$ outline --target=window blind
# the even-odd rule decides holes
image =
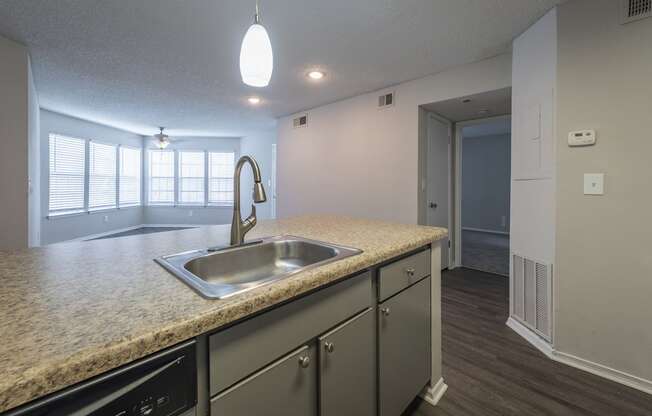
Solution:
[[[84,211],[85,165],[85,140],[56,135],[49,134],[49,213],[53,215],[76,212]]]
[[[179,192],[178,203],[183,204],[201,205],[205,204],[204,196],[205,172],[205,152],[195,152],[183,151],[179,153]]]
[[[170,205],[174,204],[174,178],[175,174],[174,169],[174,151],[150,150],[149,155],[149,195],[148,202],[152,204],[165,204]]]
[[[127,147],[120,147],[120,155],[119,164],[120,168],[119,181],[119,206],[122,207],[141,205],[141,150]]]
[[[233,179],[235,160],[235,154],[231,152],[210,152],[208,159],[209,170],[208,175],[209,179],[208,188],[208,203],[214,205],[232,205],[234,196],[233,193]]]
[[[115,208],[117,190],[116,183],[117,179],[116,170],[116,146],[112,145],[93,142],[89,142],[89,210],[100,209]]]

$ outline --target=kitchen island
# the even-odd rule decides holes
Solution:
[[[248,240],[266,236],[293,235],[361,249],[361,254],[296,274],[277,282],[226,299],[216,300],[204,299],[153,261],[159,256],[228,243],[229,226],[212,226],[163,233],[84,242],[65,243],[39,248],[0,253],[0,331],[3,341],[0,346],[0,413],[137,360],[195,337],[214,332],[297,299],[304,298],[368,270],[390,261],[428,249],[431,296],[431,376],[425,399],[435,401],[442,391],[440,339],[440,258],[438,241],[447,235],[445,229],[330,216],[304,216],[285,220],[263,221],[248,235]]]

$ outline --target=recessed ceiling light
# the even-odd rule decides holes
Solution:
[[[321,71],[316,70],[308,72],[307,76],[311,79],[314,80],[320,80],[324,78],[325,77],[325,73]]]
[[[461,102],[467,104],[465,103],[469,103],[473,100],[469,98],[465,98],[461,100]]]
[[[260,103],[261,101],[262,100],[258,97],[254,96],[248,98],[248,102],[253,105],[256,105]]]

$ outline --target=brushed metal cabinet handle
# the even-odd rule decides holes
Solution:
[[[324,345],[325,350],[329,353],[333,353],[334,351],[334,343],[330,342],[326,342]]]
[[[310,364],[310,357],[306,356],[303,356],[299,357],[299,365],[303,368],[308,368]]]
[[[390,308],[381,308],[380,310],[383,315],[385,316],[389,316],[390,314]]]

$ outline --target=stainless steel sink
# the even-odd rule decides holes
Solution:
[[[203,296],[212,299],[223,299],[282,279],[299,272],[359,254],[362,250],[291,236],[277,236],[262,239],[239,246],[216,249],[206,249],[175,254],[154,259],[161,265],[177,277],[186,283]]]

